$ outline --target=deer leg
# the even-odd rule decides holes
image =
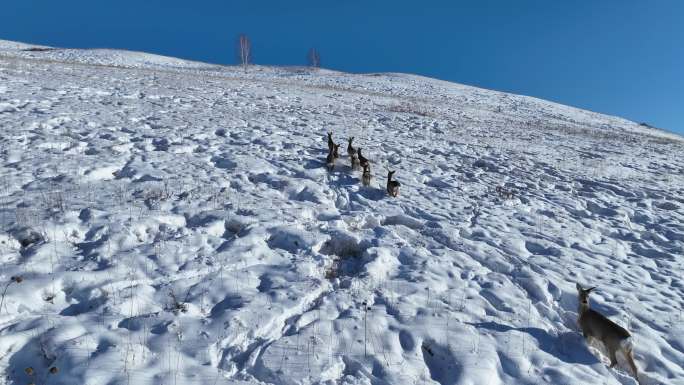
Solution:
[[[625,352],[625,356],[628,363],[632,371],[634,376],[638,383],[640,383],[639,379],[638,378],[638,371],[635,363],[633,357],[631,348]]]
[[[610,368],[612,368],[616,366],[617,364],[616,349],[615,349],[612,347],[608,347],[609,356],[610,360]]]

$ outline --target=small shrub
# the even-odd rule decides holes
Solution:
[[[418,104],[414,103],[413,104],[406,102],[402,102],[402,103],[388,107],[390,112],[403,113],[407,113],[425,117],[429,117],[433,115],[428,108]]]

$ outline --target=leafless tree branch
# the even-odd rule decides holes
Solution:
[[[315,48],[311,48],[308,53],[307,56],[309,66],[313,67],[314,68],[319,68],[320,66],[320,55],[319,51]]]
[[[251,63],[251,41],[246,34],[240,34],[238,38],[237,49],[238,59],[246,73],[248,65]]]

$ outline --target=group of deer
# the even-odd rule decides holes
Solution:
[[[348,143],[347,150],[350,160],[352,170],[357,171],[363,168],[362,179],[362,184],[365,186],[369,186],[371,182],[371,177],[370,164],[369,160],[362,155],[362,148],[354,148],[352,144],[354,137],[348,137]],[[339,150],[340,144],[335,144],[332,138],[332,132],[328,132],[328,146],[329,152],[326,159],[326,164],[328,171],[332,171],[335,165],[335,161],[339,158]],[[387,191],[390,196],[397,197],[399,192],[400,183],[392,178],[395,171],[388,171],[387,182]]]
[[[578,315],[578,323],[584,337],[588,340],[592,338],[599,340],[604,346],[608,353],[611,367],[617,366],[617,353],[619,352],[623,354],[638,383],[640,383],[638,372],[633,356],[632,338],[629,332],[600,313],[590,308],[588,299],[590,294],[595,288],[584,289],[577,283],[577,288],[579,300]],[[353,171],[363,169],[362,180],[363,186],[368,186],[371,180],[370,165],[368,159],[363,156],[360,148],[354,148],[352,144],[354,137],[349,137],[347,149]],[[339,158],[339,144],[335,144],[332,138],[332,133],[328,132],[328,143],[329,153],[326,160],[328,170],[333,171],[335,160]],[[396,197],[399,191],[400,183],[392,179],[394,172],[388,170],[387,185],[387,191],[390,196]],[[497,186],[497,192],[501,197],[511,198],[514,193]]]

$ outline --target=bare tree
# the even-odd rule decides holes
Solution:
[[[308,53],[307,55],[308,63],[311,67],[318,68],[320,67],[320,55],[319,51],[315,48],[311,48]]]
[[[247,68],[251,61],[251,42],[249,38],[246,34],[240,34],[238,38],[237,51],[238,49],[238,59],[240,63],[243,67],[246,73]]]

